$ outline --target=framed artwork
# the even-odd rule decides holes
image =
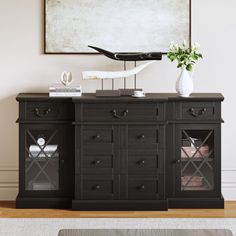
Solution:
[[[72,54],[97,53],[92,49],[87,47],[90,45],[102,48],[115,52],[166,52],[171,41],[181,42],[186,39],[191,44],[191,0],[45,0],[44,51],[47,54]]]

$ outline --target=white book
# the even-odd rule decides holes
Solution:
[[[75,91],[73,92],[79,91],[80,93],[82,88],[80,84],[71,84],[67,86],[60,84],[53,84],[55,85],[51,85],[49,88],[49,91],[56,91],[65,92],[69,91],[71,92]]]
[[[81,89],[79,88],[68,88],[64,87],[66,88],[49,88],[49,92],[81,92]]]
[[[49,96],[52,97],[81,97],[82,93],[80,92],[49,92]]]
[[[58,149],[58,145],[47,145],[43,147],[40,148],[38,145],[32,145],[29,147],[29,151],[32,152],[41,152],[39,151],[44,150],[46,152],[54,152]]]

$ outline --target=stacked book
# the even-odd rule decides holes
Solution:
[[[54,158],[58,157],[58,146],[56,145],[48,145],[44,146],[34,145],[30,145],[29,150],[29,157],[32,158],[45,158],[54,157]]]
[[[49,87],[49,96],[52,97],[79,97],[83,94],[82,93],[81,85],[77,84],[71,84],[66,86],[62,84],[55,84]]]

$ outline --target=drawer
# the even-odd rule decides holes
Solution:
[[[145,151],[144,155],[148,155],[148,153],[152,155],[158,149],[164,148],[164,130],[162,126],[147,126],[149,125],[144,126],[140,126],[130,125],[128,128],[128,147],[129,151],[134,152],[133,154],[140,152]]]
[[[158,155],[148,156],[140,156],[136,155],[138,156],[129,156],[128,159],[128,174],[148,174],[146,175],[154,174],[154,175],[159,173],[157,172],[161,172],[161,169],[158,163]]]
[[[148,144],[154,144],[158,143],[158,130],[156,126],[145,127],[135,126],[130,126],[128,129],[128,140],[129,144],[135,144],[139,145]]]
[[[81,176],[77,176],[77,180],[79,180],[80,181],[76,181],[76,195],[77,199],[80,197],[85,200],[112,200],[117,198],[118,197],[118,193],[119,177],[117,176],[113,176],[87,175],[83,175]],[[78,184],[78,182],[80,183],[82,184]]]
[[[138,121],[142,122],[143,121],[155,121],[164,119],[163,104],[147,103],[134,103],[130,104],[83,104],[82,113],[81,115],[81,110],[79,106],[76,111],[76,120],[88,122],[98,121],[102,122],[103,121],[117,122]]]
[[[177,119],[188,120],[220,120],[221,118],[221,104],[216,102],[181,102],[177,104],[176,105],[176,109],[175,109],[177,117],[176,116]]]
[[[128,194],[127,192],[128,197],[126,197],[130,200],[136,200],[134,199],[143,200],[153,199],[153,200],[161,198],[160,197],[160,191],[162,191],[160,188],[159,178],[155,177],[141,177],[143,178],[137,177],[138,178],[130,176],[128,178],[127,184],[127,188]]]
[[[91,143],[89,144],[98,143],[112,143],[113,141],[113,130],[109,127],[103,127],[99,126],[101,127],[87,127],[83,129],[83,142],[86,143]]]
[[[76,126],[76,132],[75,130],[76,138],[76,145],[77,153],[81,153],[81,156],[87,157],[90,156],[110,156],[114,155],[114,148],[115,150],[117,144],[114,144],[113,141],[117,140],[119,136],[113,137],[114,134],[115,136],[114,127],[111,125],[102,125],[98,126],[94,125],[87,125],[85,126]],[[82,149],[82,154],[81,152]]]
[[[109,155],[107,156],[87,156],[83,157],[82,164],[82,174],[98,174],[102,175],[107,174],[113,174],[114,172],[118,172],[118,160],[114,160],[114,158],[111,154],[109,157]]]
[[[30,120],[34,121],[47,120],[47,121],[52,120],[72,120],[74,115],[74,112],[73,105],[69,103],[55,102],[26,102],[23,107],[24,111],[20,113],[23,114],[23,118],[21,115],[20,119]],[[21,108],[22,110],[22,105]]]

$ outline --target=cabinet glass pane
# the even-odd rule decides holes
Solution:
[[[195,190],[200,191],[209,191],[214,189],[214,130],[182,130],[181,151],[181,191],[193,191]]]
[[[26,130],[25,165],[25,189],[31,191],[47,191],[58,190],[59,188],[59,146],[57,138],[57,131],[53,130]]]

